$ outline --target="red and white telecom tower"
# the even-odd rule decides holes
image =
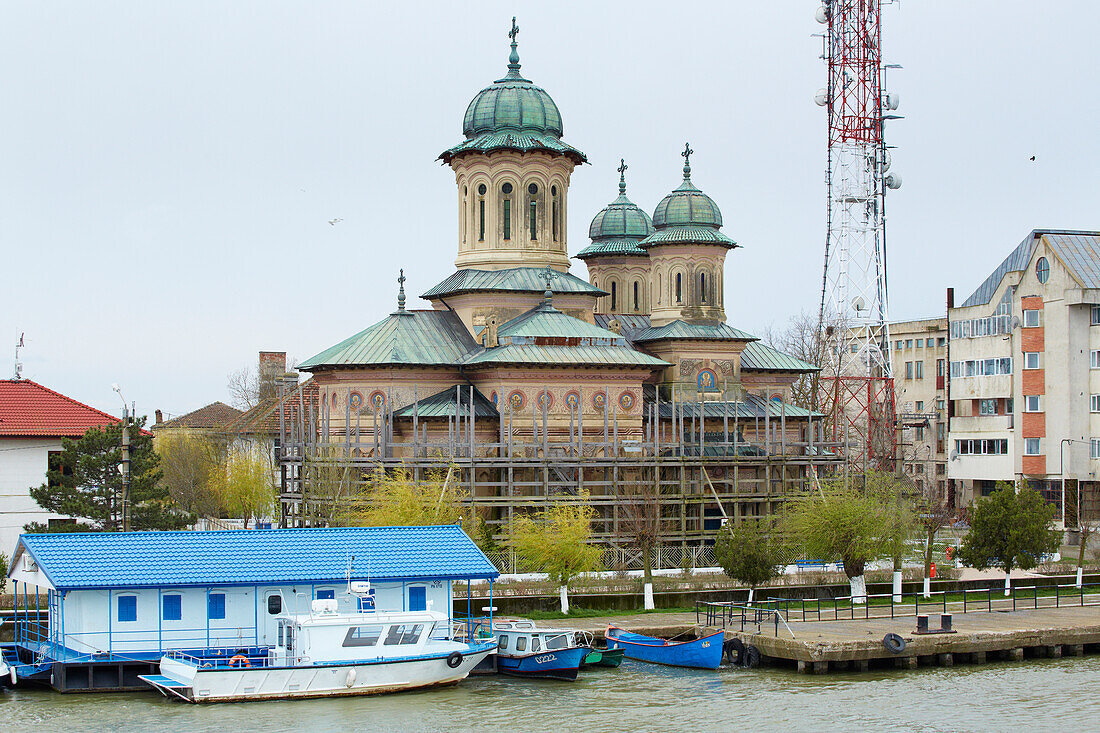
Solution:
[[[819,407],[832,416],[833,438],[847,445],[850,461],[864,468],[892,469],[895,450],[895,401],[888,346],[885,191],[900,187],[900,177],[887,173],[891,162],[884,138],[884,124],[899,102],[896,95],[886,93],[881,38],[881,0],[823,0],[815,16],[826,28],[823,57],[828,67],[828,85],[817,93],[815,101],[828,110],[828,162],[827,166],[828,218],[820,318],[826,345],[819,391]]]

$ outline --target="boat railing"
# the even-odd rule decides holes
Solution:
[[[788,624],[782,612],[776,608],[728,602],[718,602],[696,601],[696,624],[714,628],[728,629],[737,628],[743,633],[747,627],[755,626],[758,634],[767,625],[773,625],[774,635],[778,638],[780,625],[795,639],[795,634]]]
[[[165,652],[164,656],[202,669],[221,668],[253,668],[270,666],[268,648],[258,647],[245,648],[237,647],[226,647],[197,650],[170,650]]]
[[[466,643],[477,643],[486,641],[493,637],[494,635],[489,617],[455,617],[452,623],[452,639]]]

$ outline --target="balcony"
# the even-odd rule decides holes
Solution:
[[[950,425],[951,436],[955,438],[957,434],[969,433],[992,434],[1003,434],[1013,429],[1013,415],[985,415],[984,416],[952,417]],[[960,435],[957,437],[970,437]]]

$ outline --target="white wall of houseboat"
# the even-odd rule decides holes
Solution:
[[[61,627],[51,629],[51,637],[77,653],[144,653],[175,649],[269,645],[275,644],[277,629],[276,617],[281,614],[309,614],[311,601],[331,590],[342,614],[357,611],[356,599],[347,594],[346,584],[318,583],[314,584],[244,586],[178,587],[107,590],[72,590],[65,593],[61,608]],[[377,610],[407,611],[413,588],[422,587],[430,608],[451,615],[451,581],[373,582]],[[208,618],[208,596],[217,593],[225,594],[225,619]],[[164,596],[179,595],[181,604],[180,620],[163,619]],[[136,601],[136,620],[119,621],[119,604],[122,597],[134,597]],[[268,599],[273,594],[282,598],[277,611],[269,612]]]

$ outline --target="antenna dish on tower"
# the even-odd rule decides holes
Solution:
[[[818,23],[823,24],[827,24],[829,20],[829,11],[825,5],[820,5],[814,13],[814,16]]]

